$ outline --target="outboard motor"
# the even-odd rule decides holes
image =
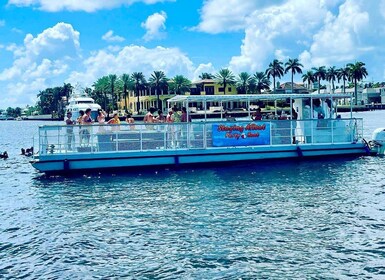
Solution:
[[[372,135],[372,139],[373,140],[369,141],[369,146],[372,151],[373,152],[379,155],[385,155],[385,128],[377,128],[379,129],[375,129]]]

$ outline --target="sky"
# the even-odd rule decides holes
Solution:
[[[183,75],[194,81],[203,72],[216,73],[223,68],[230,68],[236,76],[243,70],[252,74],[258,71],[265,71],[271,61],[275,59],[285,62],[290,58],[298,58],[304,67],[304,72],[314,67],[322,66],[339,68],[357,61],[365,62],[368,73],[367,82],[385,81],[385,0],[107,0],[59,0],[0,0],[0,108],[34,106],[39,92],[50,87],[61,86],[65,83],[78,84],[82,87],[91,87],[96,80],[104,75],[143,72],[147,78],[154,71],[163,70],[168,77]],[[281,82],[290,81],[289,75],[285,75]],[[295,75],[295,81],[301,82],[301,75]]]

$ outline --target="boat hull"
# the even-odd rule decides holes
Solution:
[[[116,152],[71,154],[48,156],[42,156],[31,162],[34,167],[40,171],[46,173],[77,172],[81,170],[91,170],[96,171],[106,169],[134,169],[139,170],[144,167],[165,166],[210,165],[214,166],[221,163],[232,163],[270,159],[304,158],[354,155],[357,156],[367,154],[367,149],[365,144],[361,143],[350,143],[346,144],[320,145],[286,145],[266,147],[231,147],[212,149],[200,149],[158,150],[114,153]]]

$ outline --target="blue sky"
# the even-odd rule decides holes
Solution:
[[[284,62],[291,58],[299,58],[305,70],[323,65],[341,67],[350,62],[365,61],[369,74],[366,81],[385,81],[385,0],[237,0],[84,0],[80,1],[66,0],[0,0],[0,108],[34,105],[38,92],[48,87],[60,86],[65,82],[89,86],[103,75],[129,73],[141,70],[147,77],[155,70],[163,70],[169,78],[179,73],[194,81],[203,72],[215,73],[222,68],[228,67],[236,74],[245,71],[252,73],[265,70],[270,62],[276,58]],[[285,76],[281,82],[288,81],[291,77]],[[297,75],[294,80],[301,81],[301,75]]]

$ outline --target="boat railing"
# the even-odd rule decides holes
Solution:
[[[185,149],[211,149],[227,147],[235,147],[293,145],[308,145],[327,144],[350,143],[359,141],[363,134],[363,119],[321,119],[319,120],[284,120],[238,121],[212,121],[185,123],[143,123],[112,125],[101,125],[97,124],[68,126],[64,125],[47,125],[39,127],[38,148],[39,156],[50,156],[62,154],[86,153],[122,152],[163,151]]]

